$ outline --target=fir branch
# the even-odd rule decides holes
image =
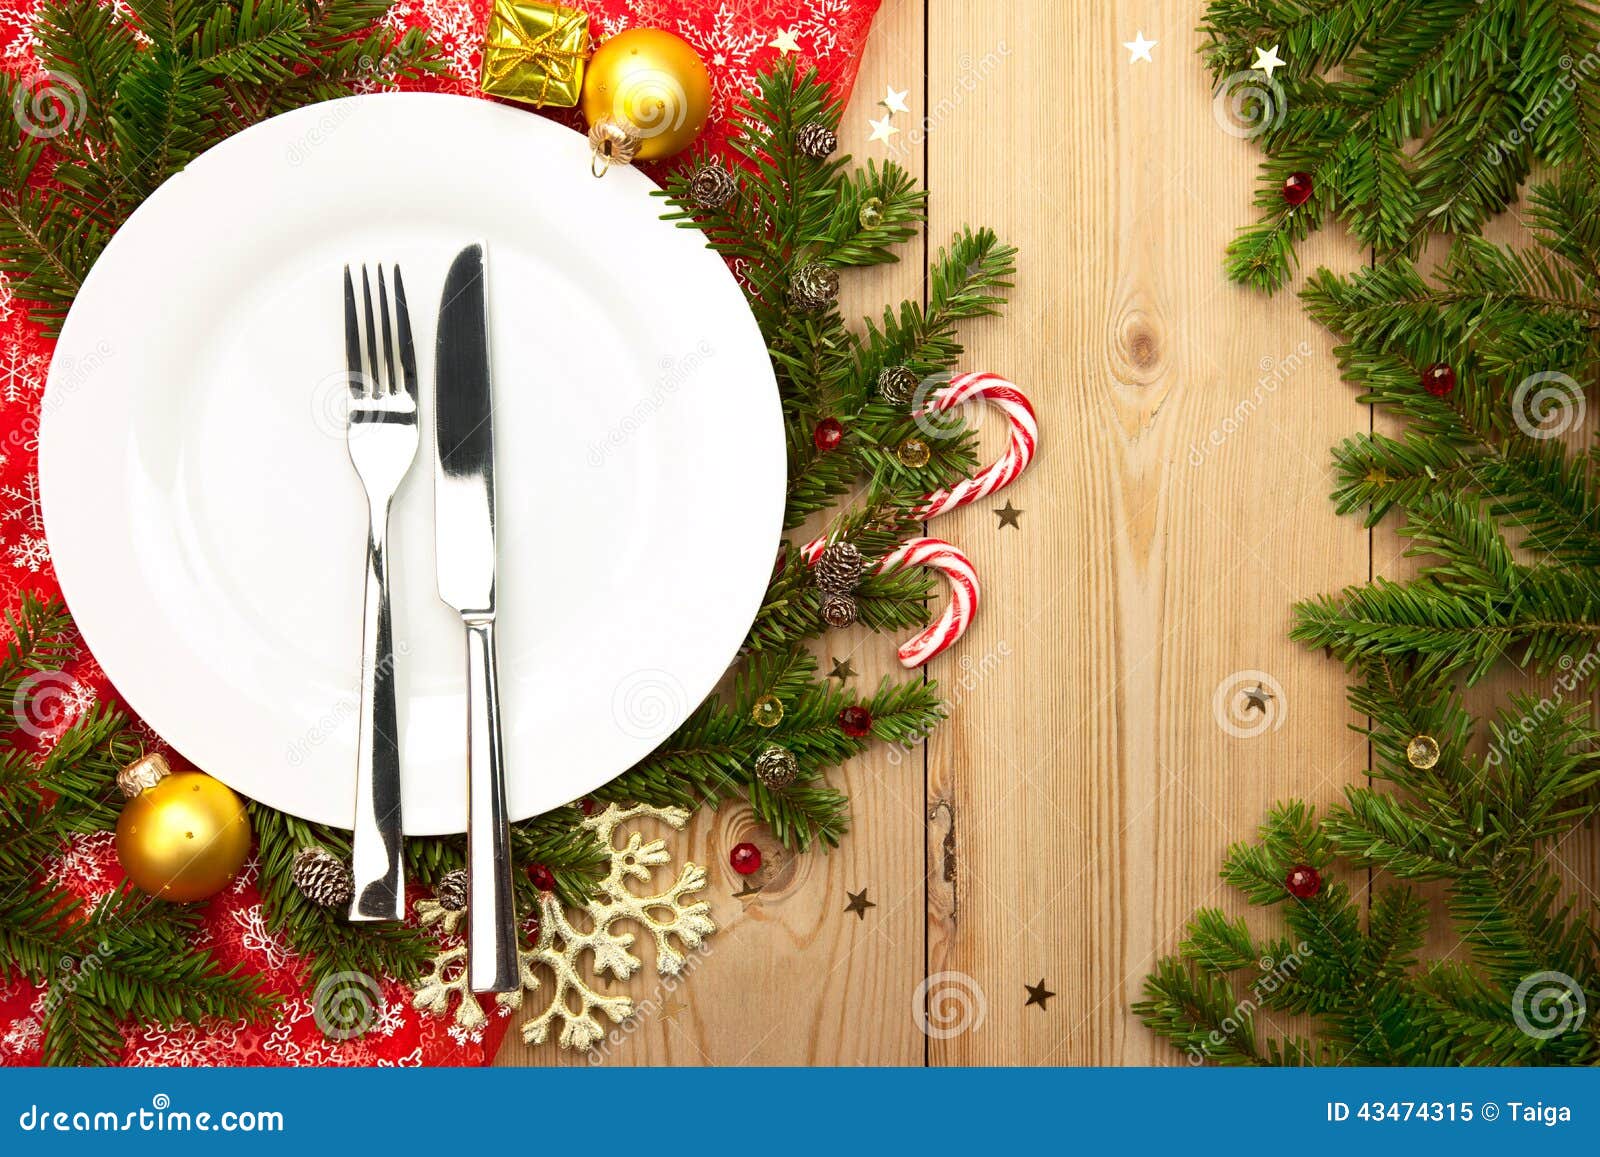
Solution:
[[[290,107],[344,95],[376,78],[392,83],[436,71],[438,56],[418,30],[401,33],[376,26],[390,6],[373,0],[133,0],[131,24],[103,4],[50,3],[34,18],[42,60],[56,74],[33,104],[55,102],[64,127],[47,141],[59,163],[45,169],[43,141],[29,136],[22,117],[11,118],[2,130],[8,162],[0,200],[0,266],[35,320],[53,336],[103,245],[142,199],[195,156],[244,126]],[[14,104],[21,81],[0,76],[0,96]],[[135,24],[148,42],[135,39]]]
[[[317,905],[302,895],[292,880],[293,862],[302,849],[318,845],[348,863],[350,833],[315,825],[252,802],[250,812],[258,844],[262,909],[269,930],[281,935],[294,950],[307,959],[312,984],[341,972],[362,973],[376,977],[386,975],[410,982],[419,975],[433,952],[429,938],[416,928],[400,924],[351,925],[342,914]]]

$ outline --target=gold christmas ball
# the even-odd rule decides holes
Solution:
[[[582,112],[591,128],[607,116],[634,129],[640,138],[635,160],[653,160],[671,156],[688,147],[701,134],[711,110],[711,82],[705,66],[688,42],[662,29],[639,28],[625,31],[604,42],[592,55],[585,71],[581,100]]]
[[[244,803],[231,789],[202,772],[190,771],[169,774],[128,801],[121,813],[116,830],[116,853],[131,882],[156,898],[177,902],[201,900],[218,893],[233,880],[249,854],[252,834]]]

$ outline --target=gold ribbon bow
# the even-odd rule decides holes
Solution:
[[[582,67],[588,55],[587,15],[583,11],[542,4],[518,4],[510,0],[495,0],[483,60],[483,89],[539,105],[550,102],[552,86],[564,105],[576,104]],[[505,90],[506,82],[526,67],[526,76],[538,83],[537,93]]]

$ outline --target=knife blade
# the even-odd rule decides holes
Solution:
[[[496,561],[492,379],[487,312],[485,247],[480,243],[464,248],[452,262],[441,299],[436,353],[435,410],[435,512],[437,581],[441,599],[462,616],[468,655],[468,980],[475,992],[507,992],[519,987],[508,814],[499,710],[494,630]]]
[[[485,249],[481,243],[465,247],[454,260],[447,275],[440,308],[437,345],[435,424],[438,465],[435,477],[435,514],[438,588],[441,599],[460,613],[494,614],[496,558],[491,366],[489,360]]]

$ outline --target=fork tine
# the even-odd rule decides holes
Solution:
[[[366,346],[370,371],[368,398],[379,398],[384,397],[385,390],[382,378],[382,367],[378,354],[375,326],[375,317],[367,269],[363,264],[362,274],[365,317]]]
[[[393,268],[395,291],[399,353],[402,372],[402,384],[405,392],[414,403],[417,398],[417,373],[413,340],[400,267],[396,264]]]
[[[348,386],[353,398],[361,398],[365,392],[359,331],[360,327],[351,272],[347,263],[344,269],[345,333],[348,370]]]
[[[377,272],[381,323],[382,347],[384,361],[386,390],[389,396],[395,396],[400,390],[395,362],[388,297],[383,269],[380,263]]]

